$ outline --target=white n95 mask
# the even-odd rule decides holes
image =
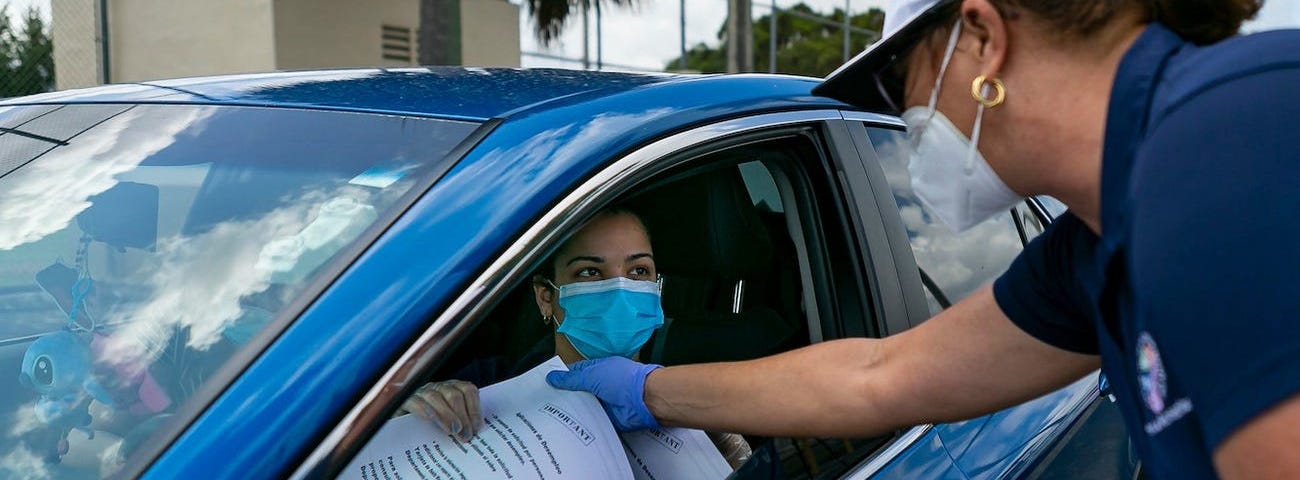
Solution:
[[[928,105],[908,108],[901,117],[907,126],[911,147],[908,165],[913,191],[924,206],[934,213],[954,232],[960,233],[1000,212],[1010,208],[1023,199],[1002,182],[977,149],[984,105],[980,103],[972,133],[973,140],[969,139],[957,129],[945,115],[935,109],[944,74],[952,56],[962,26],[959,20],[952,30],[944,57]]]

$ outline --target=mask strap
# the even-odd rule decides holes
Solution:
[[[934,86],[929,100],[930,118],[933,117],[937,103],[938,96],[946,70],[954,53],[956,44],[961,31],[961,20],[958,20],[954,25],[949,37],[944,57]]]

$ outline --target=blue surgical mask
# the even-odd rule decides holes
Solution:
[[[564,320],[556,331],[565,335],[578,352],[588,359],[618,356],[629,358],[635,355],[648,340],[653,332],[664,324],[664,317],[660,301],[660,291],[658,282],[634,280],[622,277],[590,282],[578,282],[557,287],[559,306],[565,311]]]

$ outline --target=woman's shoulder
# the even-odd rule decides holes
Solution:
[[[1300,79],[1300,29],[1281,29],[1236,36],[1211,45],[1199,46],[1188,44],[1170,57],[1160,76],[1158,91],[1153,103],[1153,120],[1174,113],[1179,107],[1217,88],[1231,88],[1234,82],[1265,76],[1277,78],[1279,88],[1293,88]],[[1251,95],[1269,95],[1267,91],[1243,91],[1236,92],[1243,97]]]

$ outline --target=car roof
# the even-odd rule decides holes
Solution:
[[[90,103],[170,103],[288,107],[359,111],[480,121],[542,111],[660,85],[686,83],[697,85],[711,104],[727,103],[726,88],[718,88],[717,82],[726,83],[738,75],[686,75],[655,73],[600,72],[554,69],[444,67],[415,67],[411,68],[319,70],[212,76],[108,85],[8,99],[0,105]],[[768,99],[813,99],[810,92],[820,79],[770,74],[766,79],[772,86]],[[664,107],[699,107],[701,97],[689,94],[678,97],[683,104]],[[821,98],[819,103],[844,106],[833,100]],[[753,91],[742,96],[753,101]]]

